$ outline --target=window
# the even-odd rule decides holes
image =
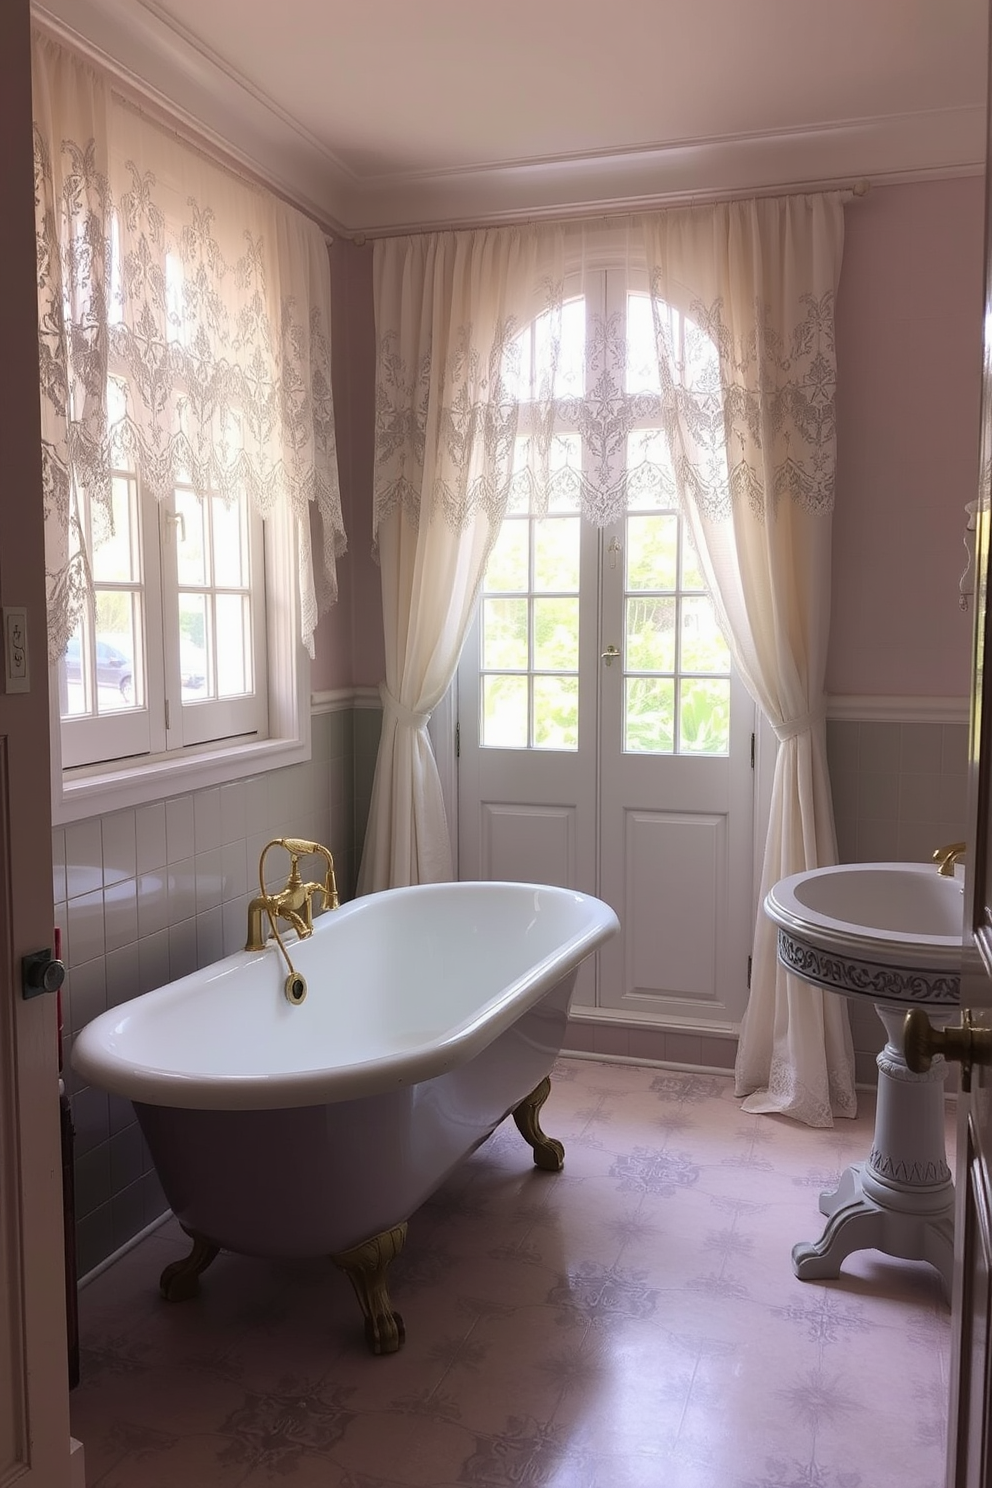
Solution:
[[[337,473],[330,368],[330,276],[325,235],[317,225],[255,183],[246,181],[119,97],[106,76],[47,39],[33,44],[41,413],[52,670],[54,816],[60,822],[309,757],[308,659],[318,615],[336,599],[336,558],[345,548]]]

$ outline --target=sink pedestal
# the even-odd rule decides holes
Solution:
[[[954,1186],[946,1160],[944,1098],[945,1060],[936,1055],[927,1074],[914,1074],[906,1065],[901,1041],[905,1008],[874,1004],[887,1032],[887,1043],[877,1058],[879,1074],[873,1146],[867,1161],[849,1166],[835,1191],[821,1194],[819,1206],[828,1221],[819,1241],[798,1243],[792,1250],[793,1270],[800,1280],[837,1278],[844,1258],[856,1251],[872,1247],[896,1257],[926,1261],[938,1268],[949,1299],[953,1266]],[[928,1008],[931,1024],[942,1028],[955,1018],[954,1011],[944,1014]]]

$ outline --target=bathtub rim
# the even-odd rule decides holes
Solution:
[[[212,981],[267,957],[274,961],[279,956],[273,944],[258,952],[240,951],[107,1010],[82,1028],[74,1038],[70,1061],[75,1072],[97,1088],[144,1104],[206,1110],[244,1110],[323,1105],[377,1094],[398,1086],[420,1084],[472,1059],[577,969],[582,961],[619,930],[619,920],[611,907],[597,897],[559,886],[506,880],[470,880],[392,889],[353,900],[315,921],[315,935],[326,918],[328,934],[336,920],[369,912],[383,895],[412,896],[448,891],[508,888],[563,896],[589,910],[584,925],[451,1029],[427,1042],[349,1065],[249,1074],[187,1072],[133,1061],[114,1049],[111,1042],[140,1011],[186,995],[195,988],[203,996]],[[280,959],[274,980],[281,990],[284,968]],[[284,937],[291,952],[296,936]]]

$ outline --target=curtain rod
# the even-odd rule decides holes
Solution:
[[[32,7],[30,25],[108,75],[120,100],[126,105],[243,182],[268,191],[284,203],[298,211],[322,230],[329,247],[337,239],[349,237],[346,230],[313,207],[289,194],[283,186],[239,154],[232,145],[197,121],[63,22],[46,12],[40,14]]]
[[[353,234],[350,239],[357,247],[378,239],[446,232],[479,230],[489,227],[520,227],[542,222],[559,222],[606,221],[684,206],[703,205],[726,201],[757,199],[774,199],[789,196],[838,192],[847,199],[858,199],[868,195],[872,185],[866,177],[851,183],[814,183],[764,191],[746,190],[708,193],[688,192],[625,205],[621,200],[607,212],[601,206],[560,211],[552,209],[520,216],[511,214],[486,218],[457,220],[450,222],[370,229]]]

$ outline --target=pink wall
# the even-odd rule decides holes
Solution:
[[[837,315],[838,397],[838,459],[833,558],[833,604],[826,690],[839,694],[965,697],[970,689],[970,616],[959,609],[957,584],[964,565],[965,504],[976,496],[983,290],[984,190],[982,178],[969,178],[877,188],[845,210],[846,237]]]
[[[315,638],[315,660],[310,674],[313,691],[380,683],[384,675],[380,575],[371,553],[371,500],[374,430],[375,333],[372,300],[372,245],[358,247],[345,237],[335,241],[330,250],[333,317],[332,371],[342,504],[349,549],[338,562],[339,599],[336,605],[320,621]]]

